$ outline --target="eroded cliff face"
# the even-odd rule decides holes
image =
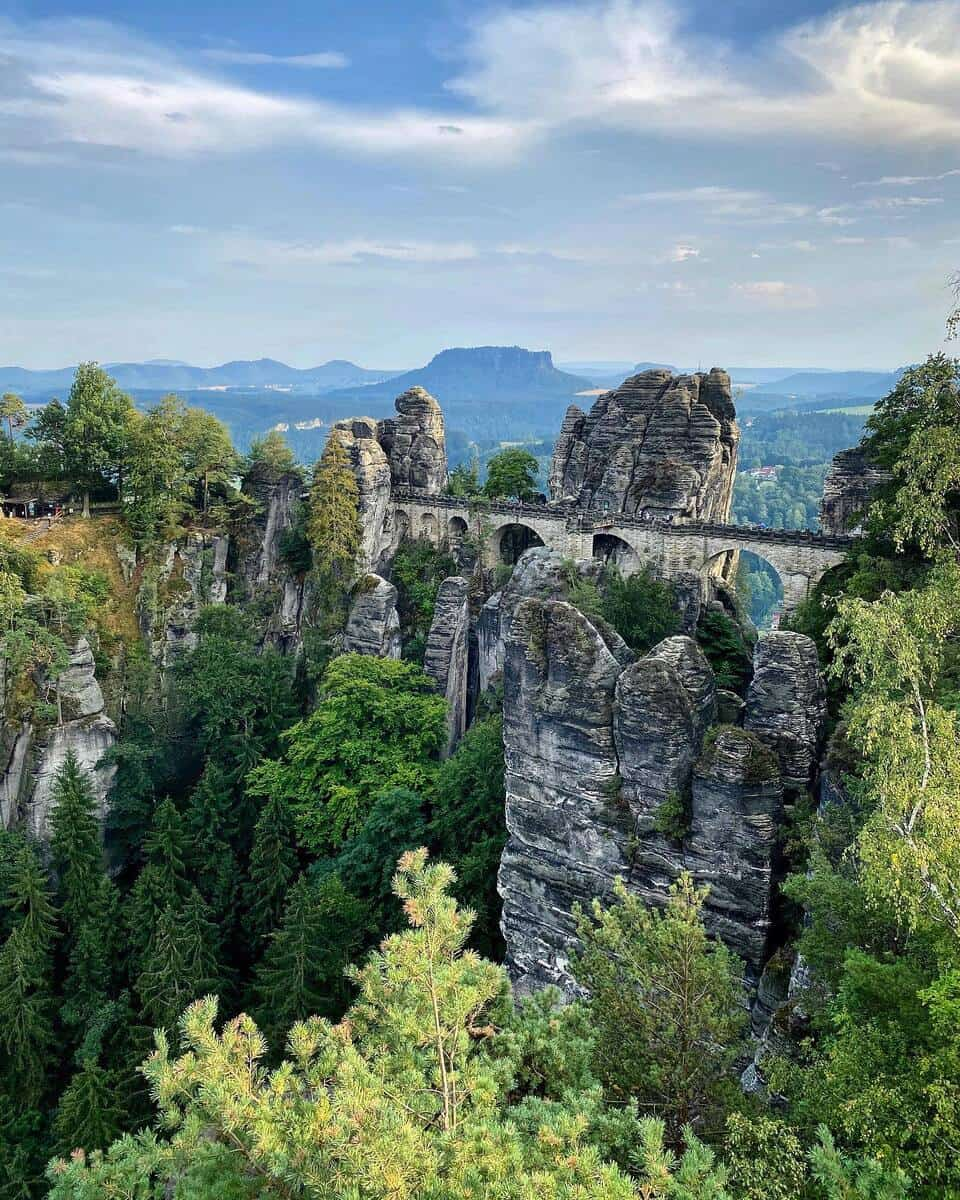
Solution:
[[[499,873],[508,969],[521,992],[555,983],[570,995],[576,990],[567,968],[575,934],[571,906],[609,896],[618,875],[650,903],[663,904],[671,882],[685,869],[711,888],[704,913],[708,928],[744,960],[748,985],[754,989],[771,948],[778,833],[783,821],[784,771],[793,783],[815,758],[820,736],[818,711],[807,712],[809,696],[821,694],[813,644],[799,634],[778,635],[757,650],[760,682],[753,697],[754,730],[717,724],[717,691],[713,672],[696,643],[686,636],[668,638],[639,661],[625,663],[603,632],[565,601],[527,596],[516,606],[504,638],[504,729],[508,838]],[[667,808],[687,812],[687,827],[680,841],[662,818]]]
[[[825,478],[820,508],[821,527],[825,532],[839,535],[861,532],[861,516],[877,488],[890,478],[889,473],[873,466],[860,446],[838,452]]]
[[[441,583],[436,599],[433,618],[426,642],[423,667],[425,674],[435,682],[437,689],[447,700],[447,723],[448,735],[446,754],[451,753],[467,728],[468,708],[468,686],[470,675],[470,585],[468,579],[453,575]]]
[[[401,655],[401,644],[400,623],[397,608],[398,593],[395,586],[380,576],[368,574],[359,581],[352,600],[343,639],[343,650],[347,653],[356,653],[386,658],[399,659]]]
[[[391,474],[394,485],[434,494],[442,492],[447,482],[447,465],[443,414],[437,400],[422,387],[416,386],[396,397],[397,417],[378,422],[378,439],[389,460]]]
[[[389,525],[389,506],[392,477],[390,463],[378,439],[378,422],[372,418],[358,418],[339,421],[334,425],[349,456],[358,487],[358,512],[361,528],[361,542],[358,565],[361,570],[377,571],[391,544]]]
[[[60,704],[63,720],[59,723],[39,723],[29,719],[3,722],[2,744],[5,765],[0,780],[0,823],[5,828],[23,826],[33,837],[44,840],[48,837],[55,781],[69,753],[73,753],[81,766],[90,772],[99,818],[104,819],[108,794],[115,770],[100,763],[104,755],[116,742],[116,727],[106,713],[103,694],[95,675],[93,652],[87,640],[81,637],[72,648],[68,667],[59,680]]]
[[[663,368],[640,373],[598,398],[588,414],[573,405],[567,411],[555,446],[549,480],[551,501],[570,502],[588,510],[691,519],[725,521],[729,517],[739,438],[729,376],[716,368],[705,374],[676,376]]]

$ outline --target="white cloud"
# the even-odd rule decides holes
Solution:
[[[19,27],[0,20],[0,36],[8,82],[0,97],[0,141],[29,146],[34,153],[67,146],[170,157],[252,152],[278,146],[317,146],[355,153],[400,156],[431,154],[482,160],[500,158],[514,151],[527,134],[519,126],[488,116],[416,109],[363,110],[318,99],[253,89],[201,70],[155,45],[132,39],[107,24],[80,21]]]
[[[472,26],[462,50],[465,67],[447,86],[456,98],[449,106],[377,109],[250,87],[217,75],[214,66],[273,64],[320,69],[345,65],[338,51],[323,51],[285,56],[228,47],[200,52],[205,66],[100,22],[0,22],[5,61],[4,91],[0,97],[0,140],[19,154],[56,154],[63,145],[156,156],[195,156],[256,151],[278,146],[321,147],[349,153],[388,156],[436,155],[493,163],[519,154],[533,142],[570,128],[606,128],[632,133],[686,135],[697,140],[814,137],[825,143],[948,145],[960,142],[960,6],[956,0],[886,0],[853,6],[792,27],[744,52],[689,31],[679,6],[664,0],[598,0],[574,5],[558,2],[485,12]]]
[[[298,68],[321,69],[343,69],[350,65],[349,57],[339,52],[329,51],[292,55],[279,55],[226,48],[204,50],[204,56],[212,60],[229,64],[242,65],[278,65]]]
[[[881,209],[921,208],[943,204],[943,197],[925,197],[911,196],[903,197],[896,196],[892,197],[877,197],[867,201],[867,207]]]
[[[549,127],[573,123],[601,125],[639,132],[683,131],[700,137],[787,134],[878,143],[960,141],[960,9],[955,0],[890,0],[858,5],[790,28],[746,57],[723,43],[696,38],[683,25],[679,10],[656,0],[597,0],[576,6],[548,4],[521,10],[499,10],[478,20],[467,48],[469,67],[448,85],[487,111],[521,118]]]
[[[941,182],[950,178],[960,176],[960,169],[951,169],[938,174],[924,175],[913,175],[883,176],[874,180],[859,181],[853,185],[859,188],[882,186],[914,186],[925,183],[934,182]]]
[[[175,224],[168,227],[169,232],[177,235],[188,236],[199,235],[207,232],[203,227],[186,224]]]
[[[752,306],[779,309],[815,308],[818,300],[815,290],[809,286],[796,284],[780,280],[772,281],[756,281],[731,283],[730,288],[732,293]]]
[[[403,263],[426,263],[439,264],[460,262],[477,258],[479,252],[471,242],[392,241],[358,238],[313,243],[304,241],[291,242],[243,234],[225,234],[218,241],[218,254],[224,260],[236,264],[267,269],[336,265],[354,265],[367,260],[380,260]]]
[[[846,226],[856,223],[856,218],[846,215],[854,206],[849,203],[835,206],[822,208],[816,212],[817,219],[823,224],[837,226]]]
[[[811,214],[812,206],[805,204],[779,201],[762,191],[738,189],[714,185],[704,185],[689,188],[657,190],[623,196],[617,203],[624,206],[649,203],[689,203],[703,208],[707,219],[713,219],[776,224],[800,219]]]
[[[867,238],[860,236],[838,236],[833,239],[834,244],[851,246],[856,245],[863,245],[867,243]]]
[[[701,251],[694,246],[682,244],[677,244],[671,248],[667,256],[669,261],[677,263],[683,262],[692,259],[698,259],[701,255]]]

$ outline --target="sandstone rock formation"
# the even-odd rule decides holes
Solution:
[[[358,583],[351,605],[343,640],[343,650],[347,653],[357,653],[386,658],[400,659],[401,653],[400,623],[397,608],[397,588],[392,584],[378,575],[368,574]]]
[[[724,521],[729,515],[739,436],[728,374],[715,368],[708,373],[677,377],[664,368],[633,375],[617,388],[599,397],[588,414],[573,405],[567,410],[554,451],[549,480],[551,501],[573,503],[592,511]]]
[[[508,968],[520,991],[556,983],[569,994],[576,988],[567,971],[574,927],[569,911],[574,903],[608,896],[618,875],[651,903],[663,903],[670,883],[685,869],[711,888],[704,915],[709,929],[744,959],[748,981],[755,985],[770,951],[778,833],[784,804],[779,753],[795,780],[819,737],[818,678],[812,641],[793,634],[774,639],[759,653],[755,731],[717,725],[717,695],[713,672],[696,643],[685,635],[666,639],[642,659],[624,665],[595,625],[562,599],[523,597],[504,624],[505,591],[498,604],[504,640],[504,731],[508,837],[499,875]],[[666,812],[688,814],[683,838],[665,819]],[[811,704],[809,722],[801,728],[798,713]],[[549,576],[541,562],[535,573],[542,584]]]
[[[423,670],[426,675],[434,680],[438,689],[447,699],[448,740],[446,752],[450,754],[466,729],[468,704],[470,608],[469,603],[469,583],[465,578],[454,576],[446,579],[441,583],[436,599],[433,618],[426,642]]]
[[[759,638],[754,654],[754,674],[747,694],[743,728],[753,732],[777,755],[784,784],[797,790],[811,786],[818,763],[820,744],[826,712],[826,697],[815,644],[807,636],[787,631],[765,633]]]
[[[296,471],[278,471],[267,463],[260,462],[255,464],[244,480],[243,491],[254,501],[255,509],[248,532],[237,547],[238,570],[250,591],[265,584],[273,578],[281,562],[280,547],[282,535],[293,523],[296,508],[304,489],[302,476]]]
[[[825,479],[820,508],[820,524],[825,532],[835,534],[852,534],[861,532],[861,516],[875,490],[890,478],[889,473],[872,466],[861,446],[840,451],[834,458]]]
[[[362,534],[358,566],[360,570],[374,571],[379,565],[390,540],[384,536],[388,521],[391,481],[391,468],[386,454],[378,439],[378,424],[373,418],[357,418],[339,421],[334,425],[348,454],[358,485],[358,511]]]
[[[61,702],[64,718],[61,724],[41,725],[27,719],[17,723],[5,722],[2,730],[3,772],[0,776],[0,823],[5,829],[20,824],[38,839],[46,839],[56,777],[69,753],[73,753],[82,767],[90,772],[100,819],[105,816],[107,796],[116,768],[99,765],[104,754],[116,741],[115,725],[106,714],[102,691],[94,673],[94,658],[89,642],[81,637],[72,649],[69,664],[60,679]]]
[[[394,485],[435,494],[442,492],[447,482],[447,466],[443,415],[437,400],[421,387],[414,386],[395,399],[398,417],[380,421],[378,427],[378,439],[388,457]]]
[[[192,531],[177,541],[166,544],[142,564],[142,573],[137,599],[137,615],[142,635],[152,658],[161,668],[169,668],[181,656],[196,645],[194,626],[199,610],[206,605],[225,602],[227,591],[227,565],[229,542],[227,535]],[[129,560],[122,561],[125,573],[130,567]]]

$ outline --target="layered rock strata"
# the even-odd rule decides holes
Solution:
[[[754,654],[754,673],[746,698],[743,724],[777,755],[784,784],[791,789],[805,789],[812,784],[819,760],[820,742],[826,714],[826,696],[815,645],[807,636],[787,631],[769,632],[758,640]]]
[[[720,521],[729,517],[739,438],[729,376],[716,368],[705,374],[677,376],[662,368],[634,375],[617,388],[600,396],[587,414],[574,405],[567,410],[554,451],[549,478],[550,500],[574,504],[589,511]]]
[[[825,479],[820,508],[820,524],[825,532],[833,534],[854,534],[860,532],[862,515],[877,488],[890,478],[889,473],[872,466],[862,446],[839,451],[834,458]]]
[[[760,731],[717,725],[717,693],[713,672],[696,643],[684,635],[666,639],[642,659],[625,665],[611,649],[601,630],[565,601],[527,597],[520,601],[505,632],[503,678],[508,840],[499,873],[508,969],[521,992],[556,983],[569,994],[576,990],[567,966],[574,939],[573,904],[609,896],[617,875],[652,904],[663,904],[670,885],[684,869],[711,888],[705,908],[706,925],[744,960],[748,982],[755,985],[770,949],[778,832],[784,812],[779,753],[792,772],[816,744],[815,713],[802,729],[795,718],[812,691],[807,671],[813,646],[777,640],[759,653],[761,679],[777,680]],[[788,719],[775,720],[774,697],[781,699]],[[679,814],[685,814],[686,830],[675,829]]]
[[[102,821],[106,811],[106,800],[116,768],[100,764],[104,754],[116,743],[115,725],[106,714],[103,694],[94,672],[94,656],[88,641],[81,637],[72,649],[68,666],[60,678],[60,707],[63,718],[59,724],[42,725],[26,719],[15,726],[8,721],[3,724],[4,769],[0,781],[0,823],[5,828],[22,825],[33,837],[44,840],[48,837],[56,778],[69,754],[73,754],[81,766],[90,772],[98,816]]]
[[[397,608],[398,593],[395,586],[380,576],[368,574],[358,584],[352,601],[343,639],[343,650],[347,653],[357,653],[385,658],[399,659],[401,655],[400,623]]]
[[[446,579],[441,583],[434,606],[434,614],[426,642],[423,668],[426,675],[432,679],[447,701],[448,740],[446,750],[448,755],[462,736],[467,726],[468,707],[470,607],[469,584],[465,578],[454,576]]]
[[[441,493],[447,484],[447,465],[443,414],[437,400],[422,387],[414,386],[396,398],[397,417],[378,422],[378,439],[389,460],[393,483],[397,486],[435,494]]]

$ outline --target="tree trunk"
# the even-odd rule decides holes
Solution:
[[[83,501],[82,516],[89,519],[91,515],[90,508],[90,494],[89,489],[85,488],[83,492]]]

